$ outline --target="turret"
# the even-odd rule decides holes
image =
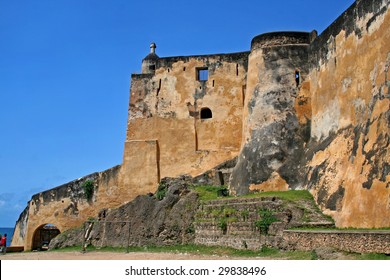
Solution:
[[[308,71],[308,54],[310,39],[310,33],[302,32],[271,32],[254,37],[251,44],[251,52],[249,56],[245,105],[244,106],[243,144],[240,156],[231,176],[230,187],[233,192],[239,195],[248,193],[250,191],[268,191],[283,190],[299,188],[303,177],[299,164],[301,155],[303,154],[304,138],[300,131],[304,130],[299,124],[295,109],[295,98]]]
[[[150,52],[142,61],[142,74],[154,74],[156,69],[158,58],[159,60],[159,56],[155,54],[156,45],[153,41],[150,45]]]

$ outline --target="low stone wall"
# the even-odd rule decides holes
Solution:
[[[256,250],[260,249],[264,246],[280,248],[288,248],[283,239],[283,231],[288,228],[302,226],[334,227],[333,222],[327,220],[315,206],[313,201],[300,200],[298,201],[289,201],[274,197],[262,197],[260,198],[242,198],[215,200],[206,202],[201,204],[196,214],[194,226],[195,230],[195,243],[210,246],[226,246],[238,249],[247,249]],[[262,232],[255,224],[264,218],[261,213],[266,213],[272,216],[274,220],[267,229],[267,232]]]
[[[282,200],[276,197],[265,197],[261,198],[234,199],[209,201],[200,205],[196,214],[194,226],[195,230],[195,243],[210,246],[226,246],[238,249],[244,249],[259,250],[264,246],[277,248],[283,250],[300,250],[309,251],[321,248],[332,248],[339,251],[362,253],[381,253],[390,254],[390,230],[334,230],[334,224],[327,220],[313,207],[314,203],[301,200],[295,202]],[[261,218],[258,212],[262,209],[268,209],[277,220],[269,225],[268,232],[260,232],[256,225]],[[324,230],[289,230],[297,227],[320,227]]]
[[[283,234],[283,238],[287,243],[290,249],[306,250],[307,251],[322,247],[330,247],[344,251],[362,253],[381,253],[390,254],[390,231],[340,231],[336,230],[316,231],[292,230],[285,230]]]

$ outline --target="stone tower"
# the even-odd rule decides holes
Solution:
[[[310,33],[302,32],[274,32],[260,35],[254,38],[251,43],[251,52],[248,59],[247,92],[244,109],[243,140],[242,149],[236,166],[233,171],[231,179],[231,189],[238,195],[257,190],[261,191],[301,187],[303,175],[299,163],[303,154],[304,142],[308,140],[308,136],[303,133],[307,130],[300,125],[294,106],[297,94],[303,80],[308,72],[308,55],[310,40]]]

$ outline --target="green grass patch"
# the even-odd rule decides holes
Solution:
[[[286,191],[279,191],[263,192],[259,192],[248,194],[240,197],[246,198],[257,197],[276,197],[285,200],[291,201],[295,201],[304,200],[313,201],[313,197],[309,191],[305,190],[290,190]]]
[[[224,198],[217,195],[219,193],[227,189],[226,188],[225,186],[200,185],[197,185],[191,187],[194,191],[198,193],[200,202],[201,201],[205,201],[219,199]]]
[[[356,257],[357,259],[362,260],[390,260],[390,255],[374,253],[369,253],[365,254],[361,254]]]
[[[290,190],[288,191],[283,191],[261,192],[256,192],[241,196],[239,198],[275,197],[285,200],[292,201],[298,201],[302,200],[313,201],[313,197],[309,191],[305,190]],[[238,198],[233,196],[224,197],[218,196],[218,193],[227,188],[224,186],[200,185],[195,185],[190,188],[196,191],[199,195],[199,199],[202,201],[221,199],[227,199]]]

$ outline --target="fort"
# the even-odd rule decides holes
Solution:
[[[156,192],[162,178],[188,175],[202,182],[228,186],[230,194],[240,196],[252,192],[298,190],[309,190],[322,212],[332,217],[339,228],[390,228],[390,154],[389,150],[390,104],[389,80],[390,58],[390,23],[389,0],[358,0],[319,35],[315,32],[274,32],[259,35],[252,39],[249,51],[225,54],[167,57],[158,57],[156,43],[150,44],[150,53],[142,60],[142,73],[131,76],[127,131],[122,164],[102,172],[98,172],[34,195],[16,223],[12,246],[24,246],[25,250],[37,249],[46,224],[54,225],[60,232],[80,226],[90,217],[95,217],[104,209],[117,208],[134,200],[137,196]],[[92,194],[86,196],[85,182],[93,182]]]

